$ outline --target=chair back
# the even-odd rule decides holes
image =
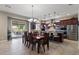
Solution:
[[[45,44],[49,43],[49,34],[48,33],[44,33],[44,38],[43,43]]]
[[[50,36],[52,39],[54,37],[53,33],[51,33]]]
[[[33,41],[33,34],[32,33],[28,33],[29,42],[32,43]]]
[[[24,33],[25,40],[28,40],[28,35],[26,34],[28,34],[26,30]]]
[[[59,41],[62,42],[63,42],[63,38],[62,33],[58,33],[57,35],[59,36]]]

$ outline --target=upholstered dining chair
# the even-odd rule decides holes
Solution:
[[[31,45],[32,47],[32,51],[35,47],[36,49],[36,42],[34,37],[33,39],[33,33],[29,33],[28,35],[29,43],[28,49]]]
[[[62,35],[64,34],[61,33],[57,33],[57,34],[59,37],[59,42],[63,42],[63,36]]]
[[[48,33],[44,33],[44,37],[42,42],[42,46],[45,53],[45,47],[47,44],[47,48],[49,51],[49,34]]]
[[[28,37],[28,32],[26,30],[24,33],[24,45],[27,46],[28,46],[29,42]]]
[[[53,41],[54,40],[54,36],[52,32],[49,37],[50,41]]]

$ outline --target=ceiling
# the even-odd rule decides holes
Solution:
[[[78,13],[78,9],[79,5],[78,4],[74,5],[75,4],[35,4],[33,8],[33,17],[40,19],[49,18],[55,18],[64,17],[69,15],[76,14]],[[3,11],[16,14],[19,15],[30,17],[32,17],[32,4],[6,4],[8,5],[4,4],[1,4],[0,7],[0,11]],[[53,13],[56,12],[56,14]]]

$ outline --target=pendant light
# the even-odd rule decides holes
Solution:
[[[31,28],[33,31],[36,27],[34,20],[33,13],[33,9],[34,5],[32,5],[32,20],[31,24]]]
[[[51,24],[54,24],[55,18],[56,12],[54,12],[54,18],[52,19],[51,20]]]
[[[32,18],[34,22],[33,12],[33,9],[34,5],[32,5]]]

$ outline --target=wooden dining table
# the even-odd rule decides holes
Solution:
[[[36,39],[34,40],[36,40],[38,45],[37,46],[37,52],[39,53],[40,52],[40,48],[41,42],[40,44],[41,40],[45,37],[41,35],[36,35],[38,36],[34,36],[32,37]]]

